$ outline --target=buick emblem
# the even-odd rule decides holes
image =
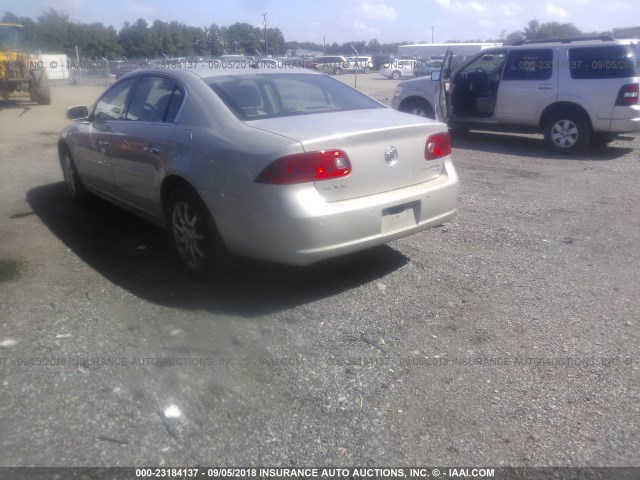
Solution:
[[[386,163],[390,166],[395,166],[398,162],[398,152],[396,147],[392,145],[386,147],[385,154],[385,159]]]

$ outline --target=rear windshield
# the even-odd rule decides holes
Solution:
[[[241,120],[248,120],[339,111],[386,108],[371,98],[339,81],[324,75],[279,73],[266,75],[254,74],[222,76],[206,79],[207,83],[233,113]]]
[[[594,79],[623,78],[636,77],[640,76],[640,65],[636,49],[637,45],[619,45],[613,46],[574,48],[569,50],[569,61],[571,74],[572,78],[579,79]]]

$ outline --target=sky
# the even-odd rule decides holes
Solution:
[[[319,44],[377,39],[380,43],[432,41],[432,33],[435,42],[496,39],[504,30],[508,33],[523,29],[532,18],[542,23],[552,21],[572,23],[583,32],[603,31],[640,25],[640,18],[637,14],[640,0],[508,0],[504,1],[486,0],[232,0],[22,0],[0,0],[0,12],[9,11],[17,15],[36,18],[50,7],[69,15],[70,20],[82,23],[100,23],[120,29],[126,21],[133,23],[140,17],[150,22],[157,20],[174,21],[200,27],[212,25],[228,26],[239,21],[263,28],[263,13],[267,13],[267,26],[280,28],[286,41],[311,41]]]

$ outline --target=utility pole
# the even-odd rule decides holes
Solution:
[[[431,26],[432,33],[432,37],[431,42],[433,45],[434,41],[434,32],[435,26]]]
[[[268,56],[268,52],[267,35],[267,23],[266,19],[267,13],[262,13],[264,21],[264,39],[266,56]]]

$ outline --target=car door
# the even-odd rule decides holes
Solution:
[[[553,66],[558,64],[554,57],[554,48],[532,48],[530,49],[514,49],[509,52],[499,87],[495,111],[496,120],[500,123],[535,126],[540,113],[544,107],[555,101],[558,93],[558,76],[557,69]]]
[[[85,134],[74,150],[76,165],[83,180],[87,185],[106,194],[113,195],[115,188],[115,182],[112,164],[111,151],[112,134],[118,123],[122,122],[128,100],[137,80],[133,78],[117,83],[100,97],[95,106],[89,119],[84,126]]]
[[[484,51],[452,74],[449,88],[450,96],[450,121],[462,122],[476,122],[495,123],[495,110],[504,66],[507,56],[507,49],[493,49]]]
[[[176,117],[184,98],[184,88],[170,77],[161,75],[146,75],[141,78],[131,98],[124,121],[118,124],[115,137],[110,146],[115,180],[121,200],[152,215],[158,214],[158,191],[161,175],[166,165],[176,154],[176,143],[172,141]]]
[[[449,89],[449,75],[451,71],[451,62],[453,55],[452,49],[448,49],[442,61],[439,71],[431,74],[432,81],[437,82],[433,101],[435,108],[436,119],[445,123],[447,123],[450,115],[449,98],[448,87]]]

